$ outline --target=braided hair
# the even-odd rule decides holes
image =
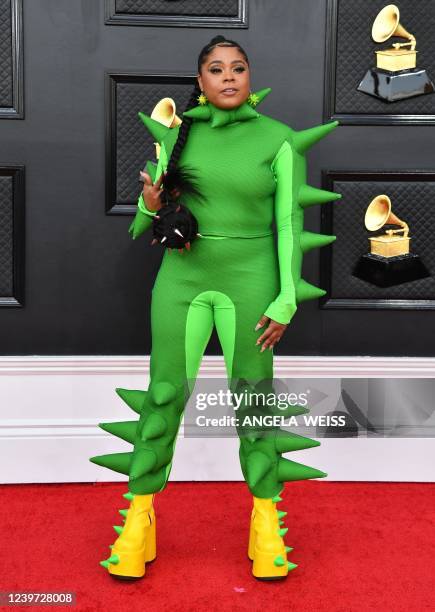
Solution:
[[[189,193],[202,199],[202,195],[195,183],[195,177],[194,173],[186,168],[178,168],[178,162],[182,151],[187,140],[192,121],[192,117],[184,117],[179,129],[177,140],[173,148],[167,169],[167,173],[164,178],[163,182],[163,186],[166,192],[170,192],[174,189],[178,190],[182,193]],[[198,73],[200,73],[201,68],[210,52],[217,46],[224,46],[237,47],[249,66],[249,61],[246,53],[238,43],[232,40],[228,40],[223,35],[217,35],[208,44],[203,47],[198,57]],[[198,82],[196,82],[186,106],[184,112],[198,105],[197,99],[201,92]]]

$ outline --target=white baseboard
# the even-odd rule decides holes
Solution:
[[[126,477],[91,463],[88,459],[94,455],[131,450],[130,445],[102,431],[97,424],[103,421],[130,420],[137,418],[114,392],[114,388],[146,389],[148,385],[149,358],[123,357],[0,357],[0,483],[125,481]],[[368,438],[321,439],[321,446],[292,454],[291,459],[320,469],[328,473],[328,481],[403,481],[430,482],[434,481],[435,447],[432,438]],[[348,377],[435,378],[435,359],[408,358],[338,357],[275,357],[275,377],[312,377]],[[184,438],[181,427],[170,479],[177,481],[242,481],[238,457],[238,440],[234,438]],[[205,356],[198,376],[226,378],[223,358]]]

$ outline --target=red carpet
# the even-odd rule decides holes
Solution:
[[[411,483],[340,483],[320,481],[300,481],[288,484],[279,507],[289,512],[284,523],[290,528],[284,540],[294,548],[288,558],[299,565],[283,582],[260,582],[251,577],[247,549],[251,497],[244,483],[171,483],[156,498],[158,558],[147,569],[146,577],[134,583],[121,583],[111,578],[98,562],[107,556],[116,535],[111,526],[120,523],[118,509],[128,507],[121,495],[127,490],[126,484],[0,485],[3,512],[0,563],[1,590],[75,591],[78,603],[72,610],[119,612],[202,611],[243,610],[272,612],[299,611],[408,611],[434,610],[434,517],[435,485]],[[17,608],[25,610],[68,610],[63,606]]]

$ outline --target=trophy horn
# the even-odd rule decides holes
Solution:
[[[161,123],[167,127],[172,128],[178,126],[183,121],[176,114],[176,108],[175,101],[169,97],[165,97],[158,102],[155,106],[150,116],[153,119]]]
[[[410,49],[415,51],[416,41],[415,37],[400,24],[400,10],[396,5],[391,4],[386,6],[380,11],[376,17],[372,27],[372,37],[375,42],[382,43],[394,36],[404,38],[406,38],[410,41],[402,44],[398,43],[394,44],[393,47],[398,48],[404,45],[411,45]]]
[[[391,209],[392,207],[390,198],[387,195],[383,194],[375,197],[369,205],[366,211],[364,220],[366,228],[370,231],[375,231],[387,224],[400,225],[404,232],[404,236],[407,236],[409,231],[408,225],[394,214]]]
[[[182,123],[181,118],[176,113],[176,105],[174,100],[169,97],[165,97],[158,102],[153,109],[150,117],[155,120],[170,128],[176,127]],[[160,147],[159,143],[154,143],[156,148],[156,158],[159,159],[160,151]]]

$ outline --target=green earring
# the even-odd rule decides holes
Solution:
[[[257,105],[260,100],[259,96],[257,94],[250,92],[250,93],[247,100],[248,104],[254,107]]]
[[[198,100],[199,105],[203,106],[207,104],[208,100],[204,93],[201,90],[201,94],[197,97],[197,102]]]

